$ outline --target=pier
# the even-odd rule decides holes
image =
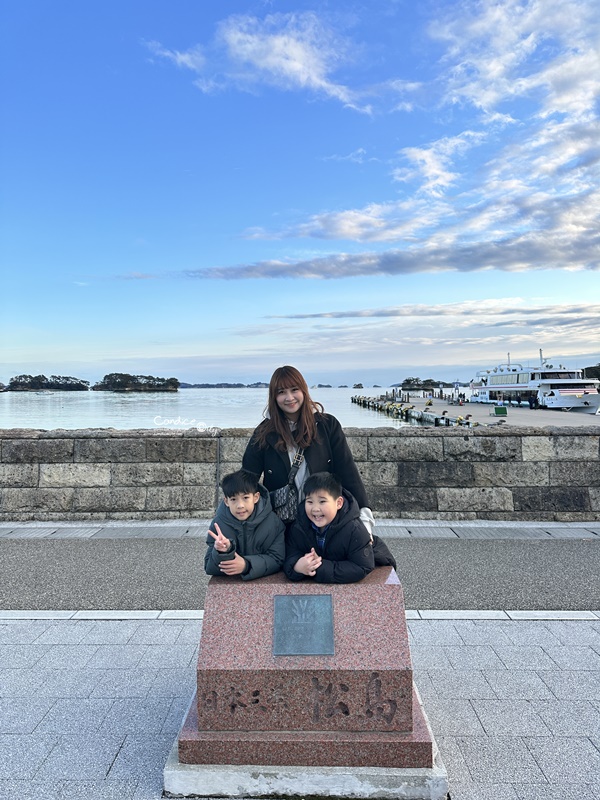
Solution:
[[[420,396],[416,393],[403,393],[395,397],[384,395],[376,397],[352,396],[351,403],[382,413],[382,426],[386,424],[386,417],[404,422],[436,427],[460,427],[471,428],[483,426],[551,427],[584,427],[597,426],[600,430],[600,415],[578,412],[569,412],[540,408],[531,410],[526,403],[500,406],[490,404],[471,402],[461,402],[448,396],[440,397]],[[502,417],[494,409],[503,408]]]

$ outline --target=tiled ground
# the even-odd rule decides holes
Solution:
[[[52,620],[14,621],[0,620],[0,799],[97,798],[160,798],[162,789],[162,769],[194,688],[194,668],[202,622],[191,620],[80,620],[74,621]]]
[[[62,620],[0,620],[0,800],[159,800],[162,789],[162,769],[193,690],[196,653],[202,622],[184,619]],[[416,680],[449,773],[451,800],[597,800],[600,796],[600,619],[568,620],[451,619],[410,619],[409,626]]]

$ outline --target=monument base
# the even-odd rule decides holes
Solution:
[[[418,695],[413,692],[413,728],[412,732],[346,731],[306,731],[302,730],[274,731],[203,730],[199,728],[195,694],[179,735],[179,762],[189,764],[263,765],[274,764],[282,766],[420,768],[432,766],[434,758],[434,743]]]
[[[360,742],[347,734],[341,737],[321,732],[306,749],[306,731],[296,741],[296,732],[278,733],[276,737],[267,736],[267,732],[254,733],[249,739],[237,732],[217,733],[194,730],[196,702],[194,697],[178,738],[174,744],[164,769],[164,789],[167,796],[252,798],[289,797],[381,798],[385,800],[445,800],[448,792],[447,772],[442,762],[417,693],[414,704],[417,726],[412,735],[387,734],[395,739],[385,744],[374,734],[360,734]],[[348,757],[348,747],[352,748],[351,766],[315,766],[310,753],[317,754],[329,764],[335,763],[336,751],[342,757]],[[242,752],[249,758],[247,763],[214,763],[223,759],[223,750],[235,761]],[[309,754],[309,765],[293,762],[301,753]],[[413,764],[424,763],[431,766],[384,766],[381,762]],[[255,762],[261,754],[272,763],[268,766]],[[283,754],[281,765],[273,764],[278,752]],[[182,763],[180,753],[188,760],[195,758],[197,763]],[[213,746],[220,748],[220,757],[214,753]],[[205,763],[212,753],[213,763]]]
[[[447,799],[448,785],[446,770],[437,758],[433,768],[400,769],[364,767],[359,768],[341,767],[293,767],[179,764],[175,742],[164,770],[164,783],[166,796],[185,797],[220,797],[237,798],[328,797],[356,799],[377,798],[384,800],[442,800]]]

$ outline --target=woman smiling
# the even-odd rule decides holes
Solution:
[[[305,379],[297,369],[291,366],[284,366],[275,370],[269,385],[268,403],[264,419],[255,430],[248,444],[243,459],[243,467],[263,477],[263,483],[270,492],[287,485],[292,463],[298,450],[303,451],[304,458],[294,479],[301,501],[303,497],[302,487],[309,475],[322,471],[334,473],[347,491],[354,495],[361,509],[361,519],[371,534],[374,521],[365,489],[339,421],[331,415],[325,413],[322,405],[312,400]]]

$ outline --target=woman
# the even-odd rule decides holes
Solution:
[[[248,444],[243,459],[243,467],[263,477],[263,483],[270,492],[287,485],[292,459],[299,447],[304,450],[304,459],[295,479],[300,499],[304,498],[302,488],[308,475],[324,471],[336,474],[344,488],[353,494],[361,510],[360,517],[371,534],[374,521],[365,489],[340,424],[336,418],[324,412],[323,406],[311,399],[306,381],[298,370],[290,365],[276,369],[270,381],[267,407],[264,419],[255,430]]]

